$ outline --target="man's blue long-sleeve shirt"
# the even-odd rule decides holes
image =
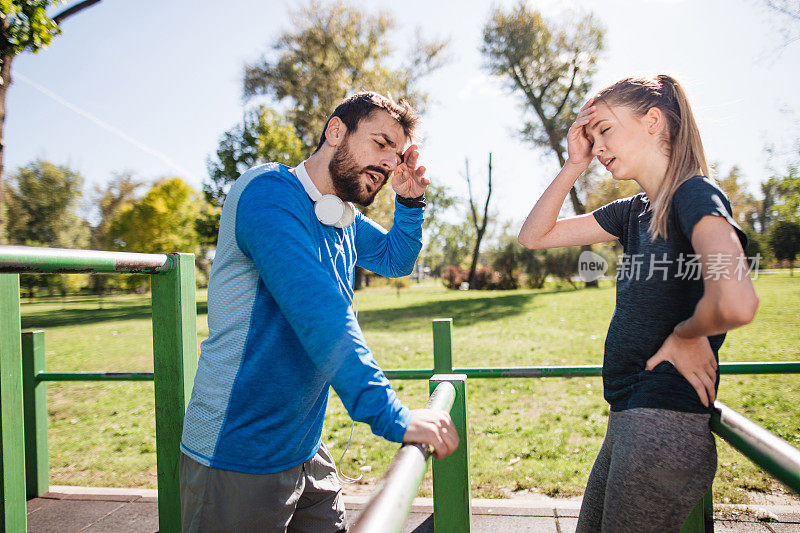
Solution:
[[[350,304],[355,264],[389,278],[410,274],[421,247],[422,209],[396,204],[393,228],[388,232],[358,212],[354,223],[342,229],[322,225],[316,218],[311,200],[289,168],[272,162],[249,170],[234,183],[223,206],[217,250],[212,268],[208,296],[209,338],[202,343],[199,366],[184,422],[181,450],[196,461],[211,467],[248,473],[271,473],[288,469],[311,458],[319,448],[329,386],[333,386],[353,420],[368,423],[376,435],[401,443],[411,412],[398,400],[367,345]]]

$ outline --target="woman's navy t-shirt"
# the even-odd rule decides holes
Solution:
[[[668,237],[651,241],[648,231],[653,214],[647,196],[643,193],[607,204],[592,213],[604,230],[619,238],[624,254],[618,266],[615,309],[606,338],[603,371],[604,394],[613,411],[643,407],[688,412],[707,412],[693,387],[669,362],[663,362],[650,372],[645,369],[646,361],[654,355],[678,323],[690,317],[703,294],[703,276],[698,258],[691,245],[691,234],[696,223],[706,215],[722,216],[735,228],[744,250],[747,238],[733,218],[730,203],[722,190],[706,177],[694,176],[681,185],[674,195],[668,222]],[[716,357],[726,335],[709,336],[710,345]],[[715,258],[723,264],[727,261],[738,269],[747,267],[738,263],[738,258],[721,257]],[[722,276],[709,271],[707,275]]]

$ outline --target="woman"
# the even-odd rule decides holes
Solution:
[[[692,508],[711,485],[716,469],[716,447],[708,425],[718,383],[718,351],[728,330],[747,324],[753,319],[758,303],[744,258],[745,235],[732,218],[731,207],[723,192],[710,179],[699,132],[683,88],[672,78],[662,74],[654,79],[624,79],[605,89],[583,106],[568,133],[568,160],[529,214],[519,234],[519,242],[530,249],[585,245],[619,239],[625,251],[618,269],[616,308],[606,338],[603,370],[604,396],[611,405],[607,433],[586,486],[577,531],[679,531]],[[644,192],[605,205],[593,213],[557,220],[558,213],[571,187],[595,156],[617,180],[635,180]]]

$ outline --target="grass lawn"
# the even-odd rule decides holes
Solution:
[[[614,286],[605,281],[598,290],[555,289],[482,292],[449,291],[434,283],[413,286],[397,292],[389,287],[368,288],[358,293],[359,320],[382,368],[432,368],[431,318],[454,318],[454,366],[499,366],[601,364],[605,334],[614,308]],[[580,495],[605,431],[607,409],[599,378],[473,379],[468,384],[472,497],[505,497],[517,491],[534,491],[556,496]],[[153,383],[131,382],[127,383],[50,383],[48,395],[51,484],[156,487]],[[100,310],[96,298],[80,298],[23,303],[23,329],[45,328],[48,370],[152,371],[152,357],[149,297],[123,296],[104,300]],[[755,284],[762,302],[753,324],[730,333],[720,353],[721,361],[790,361],[800,359],[800,278],[781,274],[762,274]],[[723,402],[800,447],[800,376],[723,376],[719,396]],[[716,501],[747,502],[749,491],[780,492],[782,487],[719,439],[719,466],[715,487]],[[383,474],[397,447],[372,435],[368,427],[358,423],[342,468],[347,475],[364,474],[361,483],[373,483]],[[332,393],[323,437],[338,460],[350,433],[350,421],[337,398]],[[394,381],[399,396],[412,408],[422,407],[427,399],[427,381]],[[205,293],[198,293],[198,341],[207,337]],[[430,477],[424,482],[422,494],[430,494]]]

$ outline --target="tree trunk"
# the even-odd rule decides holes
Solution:
[[[0,66],[0,76],[2,76],[2,84],[0,84],[0,244],[6,244],[6,226],[5,189],[4,184],[5,180],[4,169],[4,137],[3,133],[6,114],[6,101],[8,89],[12,81],[11,76],[11,63],[13,59],[13,55],[3,55],[0,59],[2,63]]]
[[[469,289],[474,289],[474,282],[478,259],[479,259],[479,250],[482,238],[484,234],[484,230],[479,230],[477,233],[477,237],[476,242],[473,253],[471,267],[469,272],[468,281]],[[485,225],[484,228],[485,231]]]

